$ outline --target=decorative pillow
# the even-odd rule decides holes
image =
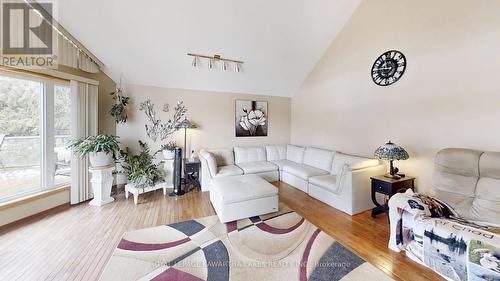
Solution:
[[[207,162],[208,167],[210,172],[212,176],[214,176],[218,173],[217,162],[214,154],[207,151],[202,151],[201,153],[200,151],[200,156],[202,156]]]
[[[217,166],[235,165],[234,158],[234,153],[232,147],[231,149],[227,149],[221,148],[223,149],[212,149],[204,150],[211,153],[217,162]]]

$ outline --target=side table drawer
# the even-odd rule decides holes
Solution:
[[[187,163],[185,168],[187,173],[195,173],[199,172],[200,165],[198,164],[200,163]]]
[[[391,195],[391,190],[392,188],[390,184],[383,182],[375,180],[373,181],[372,182],[372,187],[376,192],[381,193],[388,195]]]

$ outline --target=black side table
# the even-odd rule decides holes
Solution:
[[[383,194],[389,198],[393,195],[399,192],[405,192],[408,188],[414,189],[414,183],[415,177],[405,177],[400,179],[396,179],[388,178],[382,175],[380,176],[371,177],[371,196],[373,203],[377,206],[371,210],[371,215],[374,219],[379,213],[388,213],[389,208],[387,203],[382,204],[378,203],[376,197],[376,193]]]
[[[191,162],[190,163],[189,159],[185,159],[185,183],[186,187],[193,185],[197,188],[201,187],[199,180],[200,176],[201,161],[200,163],[199,159],[195,158],[195,160]]]

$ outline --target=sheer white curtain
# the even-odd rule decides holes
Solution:
[[[71,123],[72,139],[79,139],[79,138],[97,134],[98,130],[98,87],[95,85],[77,81],[71,81],[71,96],[72,118]],[[71,161],[71,185],[70,200],[71,204],[76,204],[93,198],[90,182],[90,176],[88,172],[89,165],[88,162],[88,157],[82,159],[74,155]]]

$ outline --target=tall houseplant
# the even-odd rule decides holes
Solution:
[[[87,137],[72,141],[68,147],[73,149],[74,153],[78,154],[82,158],[88,155],[92,167],[102,167],[107,166],[112,164],[114,159],[116,159],[116,155],[119,150],[119,143],[116,137],[112,135],[101,134]]]
[[[137,188],[142,188],[142,189],[153,186],[162,176],[157,164],[154,163],[154,154],[151,154],[149,147],[145,142],[139,141],[140,149],[140,154],[132,154],[128,146],[125,151],[121,150],[120,153],[120,157],[124,171],[127,175],[128,181],[132,183]]]

